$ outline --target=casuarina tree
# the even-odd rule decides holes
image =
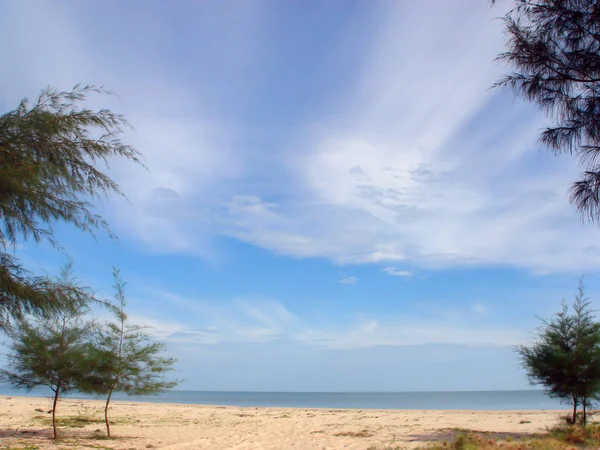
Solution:
[[[34,277],[14,255],[15,246],[29,239],[36,241],[48,240],[58,247],[52,227],[55,222],[61,221],[72,225],[81,230],[92,232],[99,228],[110,231],[106,222],[92,210],[95,198],[113,193],[121,194],[119,187],[107,174],[107,163],[116,156],[139,163],[139,153],[119,139],[128,125],[123,117],[106,109],[90,110],[81,106],[90,93],[108,93],[100,88],[78,85],[72,90],[61,93],[47,87],[33,103],[24,98],[17,108],[0,116],[0,327],[7,327],[10,318],[19,318],[24,313],[39,311],[52,307],[61,297],[52,292],[45,278]]]
[[[53,393],[52,422],[54,439],[58,436],[56,421],[57,404],[61,395],[87,384],[94,375],[94,365],[92,358],[95,354],[92,349],[93,327],[84,317],[90,308],[78,297],[76,298],[62,298],[57,307],[40,314],[35,313],[31,316],[19,318],[10,328],[8,333],[12,341],[8,356],[9,368],[0,371],[0,376],[11,385],[29,390],[35,387],[42,386],[50,388]],[[71,275],[70,265],[66,266],[60,280],[53,282],[58,286],[62,286],[64,295],[75,292],[79,295],[86,290],[80,286],[75,290],[71,290],[76,284]]]
[[[572,423],[576,422],[578,407],[582,408],[582,421],[586,424],[588,407],[600,392],[600,325],[593,316],[590,302],[585,296],[583,285],[580,281],[579,290],[570,309],[564,302],[562,309],[549,320],[544,320],[538,331],[535,341],[530,346],[522,346],[517,349],[532,384],[542,385],[551,397],[558,398],[572,405]]]
[[[506,52],[500,55],[499,59],[509,64],[514,70],[495,85],[509,87],[518,95],[538,105],[550,118],[552,124],[541,133],[540,142],[554,152],[572,154],[580,161],[583,171],[580,179],[574,182],[571,188],[571,200],[584,218],[600,223],[600,3],[596,0],[515,0],[513,8],[503,17],[506,33]]]
[[[94,392],[106,395],[105,410],[105,419],[107,434],[111,435],[109,416],[109,406],[114,392],[122,392],[128,395],[146,395],[158,393],[177,385],[179,381],[165,379],[166,373],[173,370],[174,359],[161,356],[166,348],[164,343],[154,341],[147,331],[148,327],[132,324],[125,311],[126,305],[124,290],[126,284],[121,280],[118,269],[114,269],[115,290],[114,303],[108,306],[114,317],[113,321],[104,324],[100,329],[96,345],[97,357],[93,359],[101,361],[98,374],[101,380],[100,384],[91,386]]]

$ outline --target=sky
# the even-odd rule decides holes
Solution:
[[[65,91],[77,83],[106,86],[119,96],[91,96],[87,105],[124,114],[134,128],[123,138],[143,154],[147,170],[122,160],[111,161],[109,171],[128,198],[112,197],[95,205],[119,237],[116,241],[101,233],[95,239],[61,223],[53,226],[65,255],[44,244],[21,242],[16,252],[26,266],[39,273],[57,274],[69,254],[80,281],[107,297],[112,295],[111,267],[121,268],[132,322],[153,326],[153,335],[167,344],[184,389],[282,391],[417,391],[521,389],[530,388],[513,346],[529,342],[540,319],[557,311],[563,299],[572,299],[582,275],[592,300],[600,295],[600,232],[596,225],[583,223],[567,199],[569,185],[581,170],[570,157],[552,155],[536,142],[548,119],[533,106],[515,98],[511,92],[489,88],[510,69],[495,60],[505,44],[500,16],[511,5],[509,0],[492,7],[480,0],[402,2],[390,1],[255,1],[169,2],[152,0],[90,2],[13,0],[0,3],[1,112],[15,108],[22,97],[35,98],[46,85]]]

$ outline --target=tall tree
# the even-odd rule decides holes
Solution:
[[[498,57],[516,70],[495,84],[512,88],[516,94],[537,104],[554,122],[540,135],[540,142],[556,153],[575,154],[584,170],[580,180],[573,183],[570,198],[583,217],[600,223],[600,3],[596,0],[515,0],[515,5],[503,18],[507,34],[506,51]]]
[[[583,283],[580,281],[578,293],[572,305],[572,312],[564,302],[563,307],[553,318],[543,321],[535,341],[532,345],[519,347],[518,352],[532,384],[541,384],[550,396],[569,402],[573,406],[572,423],[576,422],[578,408],[581,406],[583,423],[587,422],[587,409],[600,393],[600,325],[593,316],[589,299],[585,296]]]
[[[175,380],[169,381],[164,378],[165,373],[173,370],[174,359],[161,356],[166,348],[165,344],[153,341],[150,335],[144,331],[149,327],[131,324],[125,311],[126,303],[124,292],[126,283],[122,281],[118,270],[114,269],[113,274],[115,282],[115,303],[109,306],[114,315],[115,321],[109,322],[101,328],[97,347],[98,357],[93,359],[101,361],[99,373],[102,382],[98,385],[93,385],[91,390],[107,395],[105,406],[105,419],[107,434],[110,438],[109,406],[114,392],[123,392],[129,395],[146,395],[158,393],[177,385],[180,382]]]
[[[105,172],[110,159],[118,156],[140,164],[139,153],[118,139],[128,125],[122,116],[105,109],[95,111],[80,107],[90,93],[109,93],[101,88],[76,85],[72,91],[60,92],[46,88],[33,104],[24,98],[16,109],[0,116],[0,326],[5,326],[10,318],[51,307],[60,299],[60,295],[52,295],[51,287],[44,278],[33,277],[13,255],[14,248],[21,242],[30,239],[38,242],[45,239],[58,247],[51,225],[59,220],[91,233],[98,228],[111,232],[106,222],[92,211],[94,198],[112,193],[121,194],[119,187]]]
[[[93,334],[92,324],[83,318],[90,308],[79,299],[67,299],[60,302],[58,307],[45,311],[43,315],[35,314],[31,317],[20,317],[10,329],[9,335],[12,339],[8,356],[9,369],[0,371],[0,377],[13,386],[29,390],[38,386],[47,386],[54,392],[52,411],[52,422],[54,439],[58,436],[56,421],[57,404],[61,395],[86,384],[94,376],[93,349],[90,344]],[[71,268],[69,264],[63,269],[61,279],[55,283],[65,287],[65,295],[72,292],[71,288],[77,284],[71,274]],[[86,289],[80,287],[75,291],[79,293]]]

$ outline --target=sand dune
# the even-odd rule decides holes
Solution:
[[[296,409],[292,408],[251,408],[149,403],[115,402],[111,410],[113,439],[105,440],[102,401],[64,399],[59,406],[61,437],[58,445],[52,441],[50,423],[50,400],[43,398],[13,397],[0,397],[0,448],[24,448],[28,445],[43,449],[93,448],[98,449],[137,449],[154,448],[175,450],[192,449],[260,449],[271,450],[294,449],[364,449],[373,444],[394,444],[411,448],[437,440],[451,439],[458,428],[499,433],[523,434],[540,432],[558,422],[560,411],[461,411]]]

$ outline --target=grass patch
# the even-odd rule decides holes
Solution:
[[[357,432],[351,431],[339,432],[334,434],[334,436],[343,437],[361,437],[359,438],[370,437],[374,435],[367,429],[363,429],[363,430]]]
[[[83,444],[80,440],[96,439],[96,436],[81,436],[77,437],[69,436],[60,436],[55,440],[53,440],[53,443],[58,446],[57,449],[62,450],[76,448],[86,449],[109,450],[115,450],[115,448],[106,445],[98,444],[87,443]],[[0,449],[4,450],[1,446]]]
[[[89,425],[94,425],[99,426],[99,424],[104,431],[105,423],[104,418],[100,417],[78,416],[57,417],[56,421],[58,427],[67,428],[84,428]],[[116,418],[110,420],[111,425],[120,425],[138,423],[141,421],[131,418]],[[52,421],[51,417],[38,415],[33,417],[36,422],[47,427],[52,427]]]
[[[91,439],[98,440],[113,440],[113,438],[109,437],[105,434],[99,434],[101,433],[105,433],[105,430],[97,431],[96,429],[96,433],[94,435],[90,436]]]
[[[39,446],[35,445],[23,445],[25,446],[9,447],[0,447],[1,448],[4,450],[38,450],[39,448]]]
[[[78,428],[83,428],[88,425],[95,424],[104,424],[104,420],[100,419],[85,417],[77,416],[72,417],[60,417],[56,419],[57,427]],[[52,419],[44,416],[36,416],[34,417],[47,426],[52,426]]]
[[[600,425],[596,424],[592,424],[585,427],[581,426],[566,425],[555,428],[550,433],[551,437],[558,441],[577,446],[587,446],[591,448],[600,448]]]
[[[388,445],[381,447],[382,446],[372,445],[368,447],[367,450],[402,450],[402,448],[398,446],[392,446]]]
[[[514,436],[494,437],[484,433],[459,431],[453,440],[449,442],[435,443],[419,447],[418,450],[567,450],[600,449],[600,424],[594,424],[584,427],[577,425],[565,425],[554,428],[545,434],[522,437]],[[404,447],[389,445],[372,445],[366,450],[400,450]]]

